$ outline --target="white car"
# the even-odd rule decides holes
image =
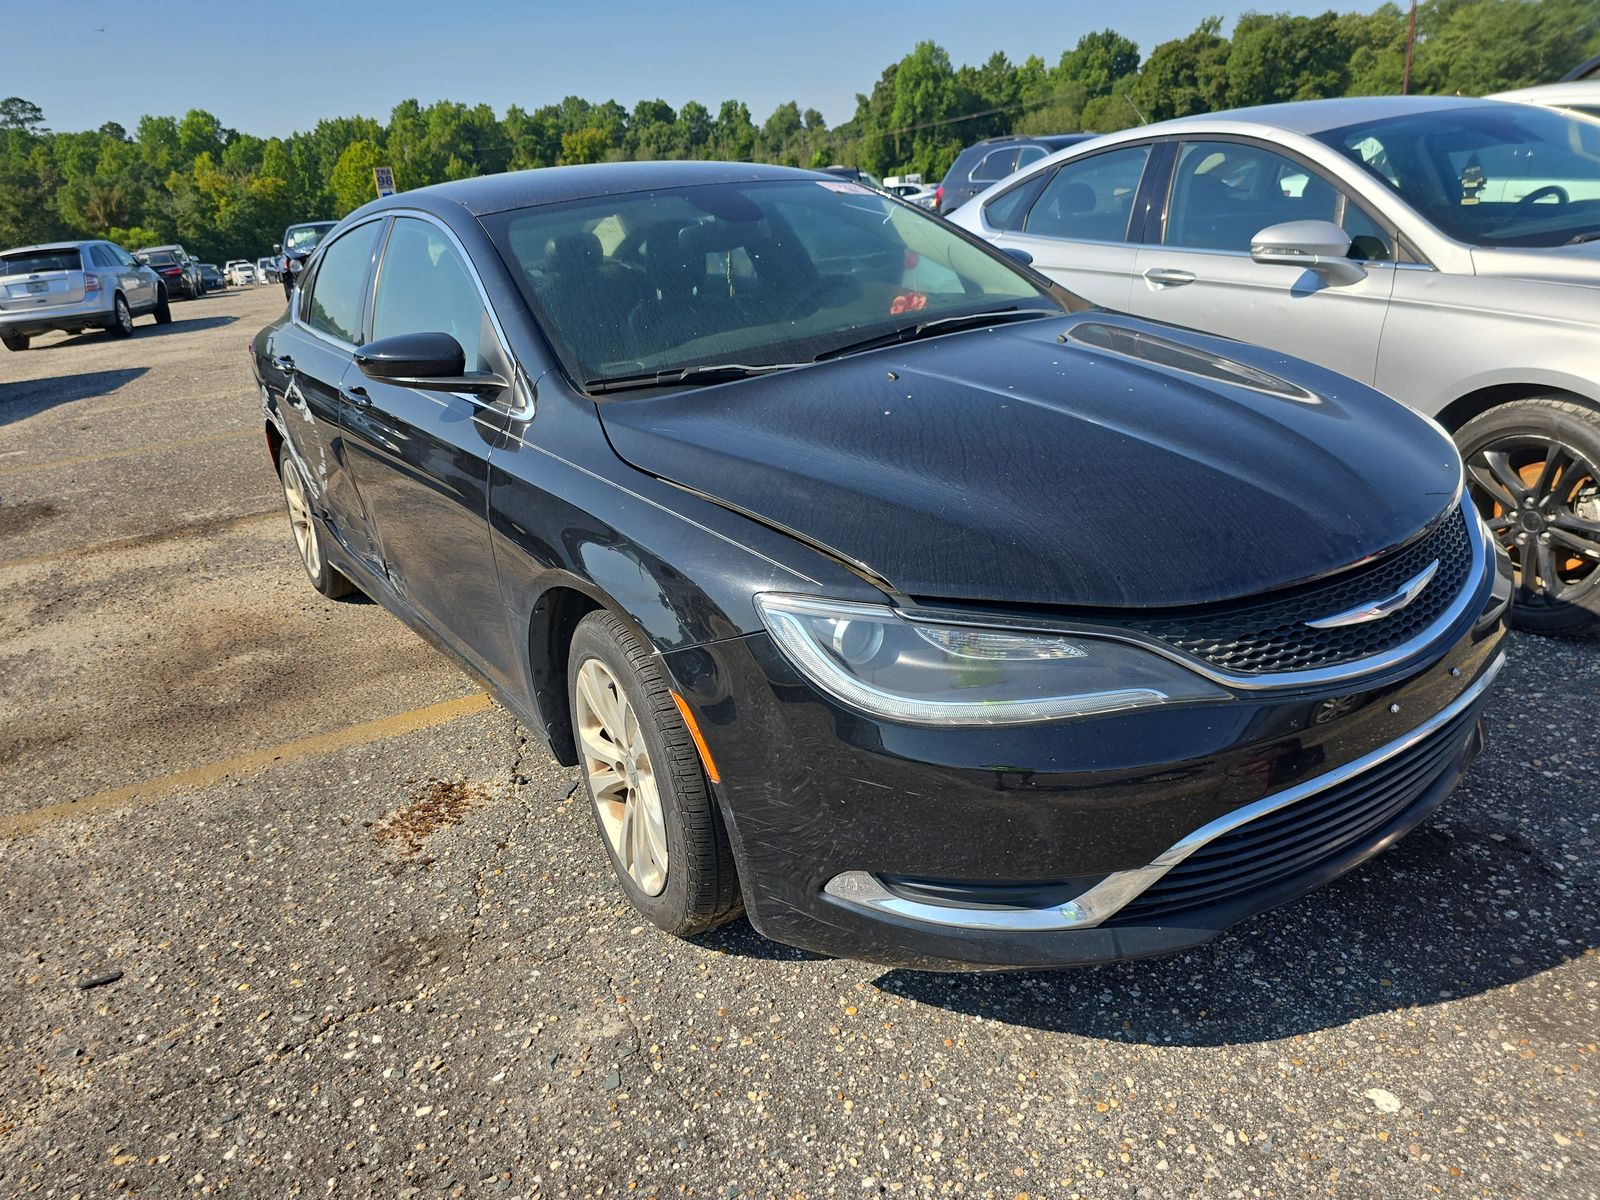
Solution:
[[[1456,439],[1478,507],[1519,568],[1514,620],[1524,628],[1569,635],[1600,627],[1600,124],[1525,105],[1457,97],[1368,97],[1272,105],[1151,124],[1069,146],[996,183],[947,218],[1018,257],[1095,305],[1253,343],[1314,362],[1377,388],[1440,422]]]
[[[1536,105],[1600,122],[1600,76],[1520,89],[1495,94],[1488,98]]]
[[[230,260],[224,267],[224,275],[230,286],[241,286],[245,284],[251,284],[255,282],[256,274],[254,265],[246,260]]]

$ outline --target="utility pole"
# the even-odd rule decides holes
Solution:
[[[1408,29],[1405,53],[1402,92],[1403,96],[1409,94],[1409,87],[1416,28],[1417,6],[1417,0],[1411,0],[1409,14]]]

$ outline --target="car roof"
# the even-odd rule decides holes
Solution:
[[[367,213],[414,205],[419,197],[454,202],[475,216],[566,201],[652,190],[712,184],[790,179],[833,179],[823,173],[748,163],[685,161],[629,162],[562,166],[505,173],[449,182],[385,197],[362,210]]]
[[[0,253],[6,254],[67,249],[78,249],[85,245],[103,242],[105,239],[80,239],[74,240],[37,244],[1,249]]]
[[[1521,102],[1548,103],[1560,103],[1566,101],[1592,103],[1600,99],[1600,77],[1541,85],[1497,93],[1487,98]]]
[[[1375,96],[1301,101],[1233,109],[1172,119],[1145,126],[1144,130],[1166,130],[1219,122],[1265,125],[1307,135],[1314,135],[1360,122],[1380,120],[1423,112],[1451,111],[1495,103],[1481,98],[1437,96]]]

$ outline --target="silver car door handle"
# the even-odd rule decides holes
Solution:
[[[373,400],[363,387],[356,386],[351,388],[339,390],[341,398],[352,406],[359,408],[370,408]]]
[[[271,364],[274,368],[287,373],[293,373],[295,370],[295,362],[291,355],[274,355],[271,359]]]
[[[1162,286],[1179,286],[1194,282],[1196,278],[1193,272],[1178,269],[1166,268],[1153,268],[1144,272],[1143,276],[1148,282]]]

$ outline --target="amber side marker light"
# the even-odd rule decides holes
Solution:
[[[708,777],[714,783],[720,783],[720,775],[713,758],[690,709],[685,700],[675,691],[668,690],[690,733]]]

